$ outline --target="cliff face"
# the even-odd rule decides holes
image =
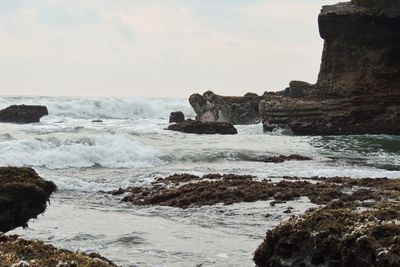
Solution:
[[[373,133],[400,134],[400,0],[355,0],[354,1],[323,7],[319,19],[320,36],[325,40],[320,71],[317,83],[313,85],[299,82],[291,82],[290,87],[284,91],[276,93],[268,93],[260,103],[260,112],[263,117],[264,129],[268,131],[278,127],[289,128],[294,134],[358,134]]]

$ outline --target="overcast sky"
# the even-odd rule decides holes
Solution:
[[[248,91],[262,93],[266,90],[283,90],[291,80],[316,81],[319,67],[323,43],[318,34],[317,16],[322,5],[334,3],[338,0],[134,0],[0,0],[0,95],[132,96],[186,97],[193,93],[209,90],[226,95],[242,95]]]

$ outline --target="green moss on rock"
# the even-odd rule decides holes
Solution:
[[[113,267],[117,266],[105,258],[100,256],[96,253],[86,254],[79,252],[73,252],[62,249],[58,249],[50,245],[47,245],[40,241],[29,241],[18,238],[18,236],[12,236],[0,235],[0,266],[9,267],[13,266],[18,267],[96,267]]]

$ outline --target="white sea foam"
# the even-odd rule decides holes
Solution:
[[[103,182],[93,181],[85,181],[75,177],[57,176],[46,176],[46,179],[51,181],[55,183],[60,191],[69,191],[88,192],[95,193],[101,191],[109,191],[116,190],[121,187],[125,188],[132,184],[127,180],[119,181],[118,183],[114,181],[114,183]]]
[[[63,138],[53,137],[12,140],[0,143],[0,165],[5,166],[11,165],[16,166],[24,166],[45,167],[51,169],[57,169],[73,167],[90,167],[98,165],[111,168],[138,167],[152,166],[161,163],[159,156],[159,151],[154,148],[144,145],[127,135],[96,134],[98,135],[87,135],[84,137],[77,137]]]
[[[102,98],[98,97],[68,98],[21,98],[8,98],[0,99],[0,106],[6,107],[11,104],[29,104],[44,105],[48,107],[50,116],[79,118],[77,119],[137,119],[160,118],[167,119],[171,111],[182,111],[188,116],[194,116],[193,110],[186,99],[162,99],[142,98],[138,97],[132,98]]]

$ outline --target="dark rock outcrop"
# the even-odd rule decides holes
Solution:
[[[400,226],[397,221],[400,217],[399,205],[394,203],[386,203],[378,207],[362,212],[340,208],[324,208],[307,212],[304,216],[290,220],[267,232],[265,240],[254,254],[254,260],[257,266],[262,267],[307,266],[354,266],[377,267],[400,266]]]
[[[169,125],[167,130],[177,131],[186,133],[199,134],[216,134],[229,135],[233,135],[238,133],[236,128],[230,123],[222,122],[204,122],[188,119],[183,122],[175,124]]]
[[[190,95],[189,101],[197,115],[196,120],[204,122],[229,122],[238,125],[255,124],[260,123],[262,119],[259,112],[259,103],[262,98],[253,93],[249,93],[242,97],[224,96],[217,95],[210,91],[206,91],[203,95],[197,94]]]
[[[26,227],[29,220],[36,217],[45,211],[51,194],[56,190],[56,185],[39,177],[33,169],[29,168],[3,167],[0,167],[0,232],[6,232],[18,227]]]
[[[310,135],[349,134],[400,134],[400,2],[393,0],[355,0],[330,6],[324,6],[319,17],[320,35],[325,41],[320,71],[317,83],[313,85],[303,82],[291,82],[289,88],[281,92],[264,94],[265,99],[260,102],[260,112],[263,116],[264,128],[267,132],[277,127],[290,129],[294,134]]]
[[[0,111],[0,122],[17,123],[31,123],[40,122],[41,117],[48,115],[47,107],[43,106],[27,105],[12,105]]]
[[[86,254],[81,252],[74,252],[63,249],[58,249],[51,245],[45,244],[43,242],[34,240],[24,240],[15,236],[8,236],[0,234],[0,266],[8,267],[12,266],[17,267],[56,267],[54,266],[63,267],[115,267],[117,266],[107,259],[95,253]]]
[[[171,112],[170,114],[169,123],[181,123],[181,122],[185,121],[185,117],[183,113],[184,112],[178,111],[176,112]]]
[[[156,181],[149,187],[131,187],[114,191],[113,195],[124,195],[122,201],[131,202],[137,205],[159,205],[185,208],[193,206],[213,205],[219,203],[229,204],[241,202],[252,202],[260,200],[272,200],[283,202],[296,199],[303,196],[308,197],[313,204],[325,205],[335,201],[343,208],[351,208],[364,205],[373,205],[391,199],[400,200],[399,180],[383,179],[354,179],[338,177],[334,178],[311,178],[283,177],[283,181],[275,182],[268,180],[261,180],[249,175],[219,174],[210,174],[200,177],[188,174],[176,174]]]

